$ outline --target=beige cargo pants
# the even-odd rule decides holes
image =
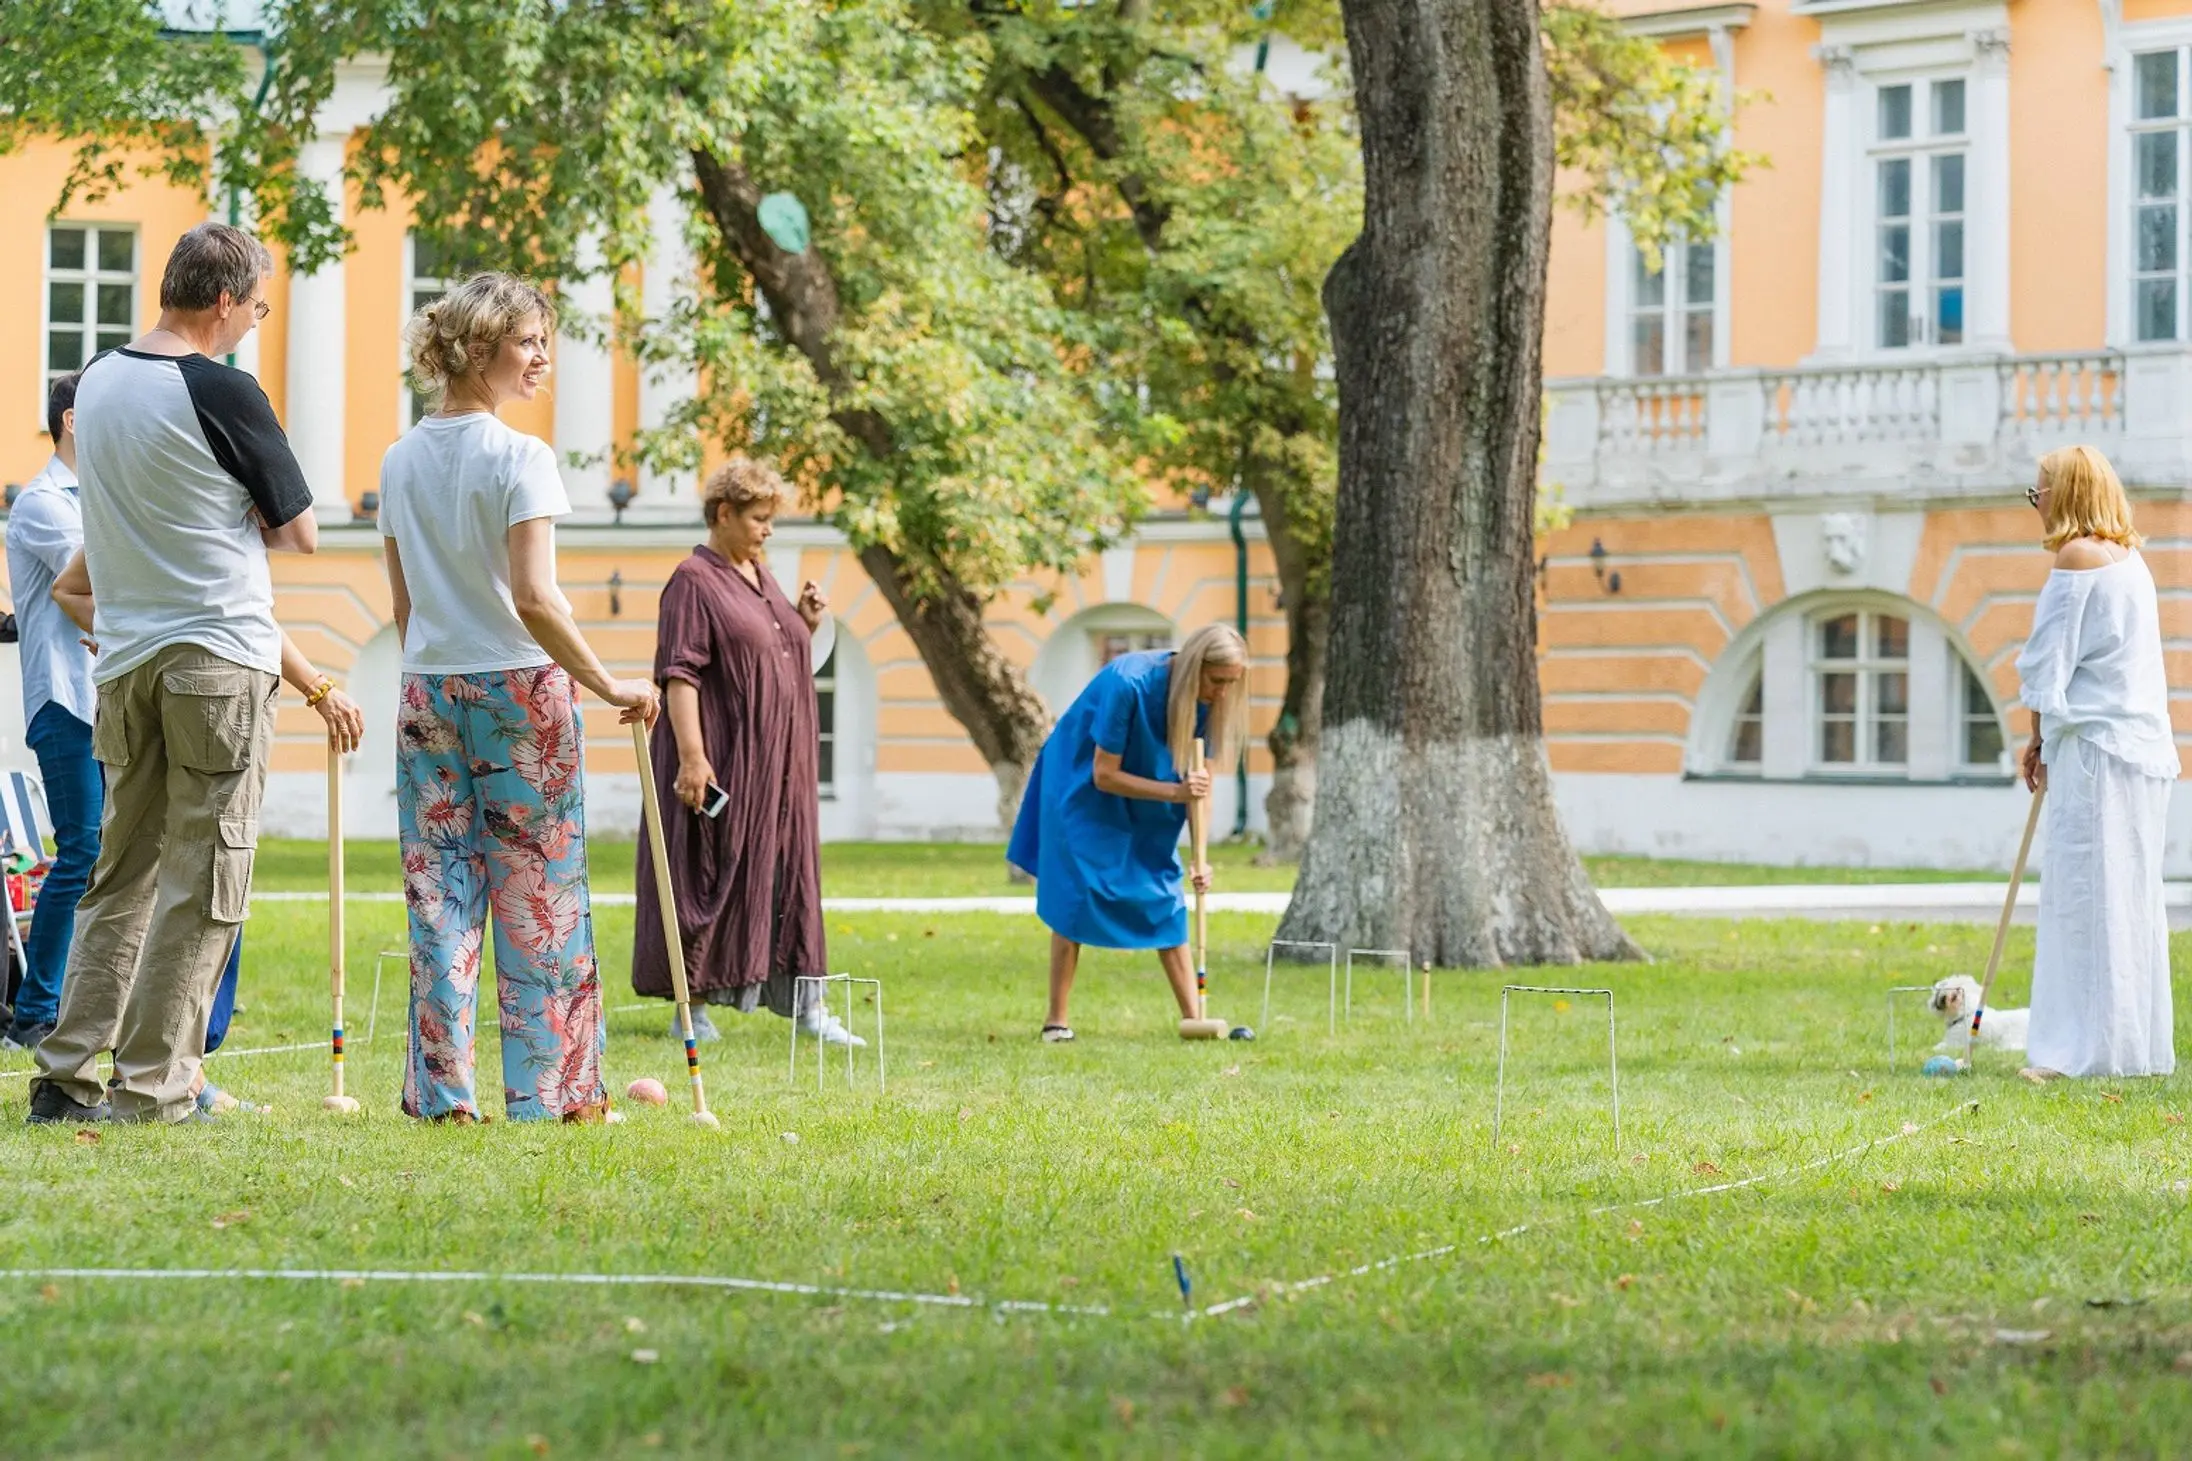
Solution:
[[[246,907],[275,717],[278,678],[181,643],[101,687],[92,746],[108,777],[100,856],[78,913],[56,1031],[40,1044],[36,1057],[43,1076],[80,1104],[100,1101],[99,1056],[114,1051],[113,1116],[118,1120],[179,1121],[191,1116],[213,995]]]

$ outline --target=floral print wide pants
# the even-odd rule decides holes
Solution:
[[[414,1117],[477,1116],[474,1030],[487,917],[493,911],[505,1107],[510,1119],[594,1120],[608,1110],[600,1063],[606,1035],[589,907],[581,777],[583,740],[572,681],[563,669],[550,666],[462,675],[404,674],[398,726],[398,804],[410,939],[410,1030],[403,1110]]]

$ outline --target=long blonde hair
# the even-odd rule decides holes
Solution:
[[[1245,672],[1212,703],[1206,723],[1207,765],[1214,771],[1229,771],[1246,744],[1248,724],[1247,648],[1240,634],[1229,625],[1211,624],[1193,632],[1173,655],[1167,699],[1167,743],[1176,767],[1183,775],[1190,765],[1202,672],[1206,665],[1241,666]]]
[[[2095,447],[2081,445],[2059,449],[2044,456],[2038,464],[2040,476],[2049,490],[2043,521],[2046,531],[2044,546],[2053,552],[2072,540],[2091,537],[2136,550],[2145,541],[2134,528],[2132,508],[2118,475],[2105,456]]]

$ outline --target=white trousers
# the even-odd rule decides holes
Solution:
[[[2027,1055],[2029,1064],[2073,1076],[2169,1075],[2174,1065],[2168,929],[2163,890],[2163,857],[2171,782],[2141,772],[2072,735],[2056,744],[2048,770],[2046,831]]]

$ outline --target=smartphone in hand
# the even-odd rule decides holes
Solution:
[[[706,788],[700,810],[703,815],[711,819],[719,816],[727,806],[729,797],[726,790],[711,781]]]

